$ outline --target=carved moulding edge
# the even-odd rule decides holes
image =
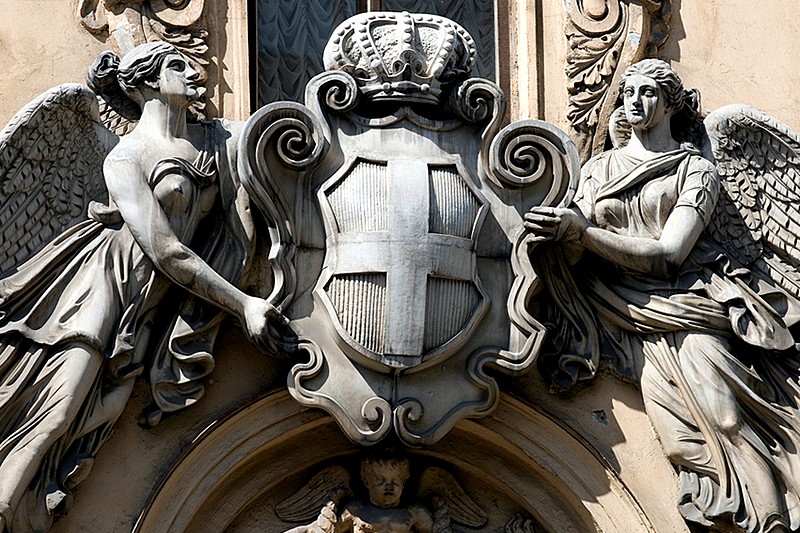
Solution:
[[[460,421],[444,442],[414,453],[456,465],[460,471],[486,477],[513,494],[523,508],[545,526],[565,525],[573,530],[612,533],[619,531],[655,532],[653,526],[630,490],[598,450],[565,424],[532,405],[504,394],[493,415],[478,421]],[[162,530],[177,531],[201,530],[224,531],[252,502],[262,498],[266,491],[289,492],[281,486],[285,479],[302,470],[340,457],[352,455],[357,449],[346,439],[324,439],[324,445],[307,447],[290,458],[285,455],[287,451],[299,450],[298,443],[319,442],[320,435],[337,435],[334,421],[322,412],[302,407],[283,390],[257,399],[207,428],[193,441],[151,494],[133,529],[133,533]],[[530,482],[539,479],[543,486]]]

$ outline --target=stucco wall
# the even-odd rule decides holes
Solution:
[[[0,77],[0,121],[4,124],[25,104],[50,87],[67,82],[84,82],[86,69],[97,55],[109,47],[82,28],[76,15],[76,6],[72,0],[7,0],[2,3],[2,16],[0,22],[0,69],[4,76]]]
[[[800,20],[800,3],[784,0],[764,0],[754,3],[747,0],[707,1],[702,2],[675,0],[671,37],[663,50],[663,56],[671,60],[687,87],[697,87],[701,92],[703,107],[709,111],[726,104],[741,103],[752,105],[782,120],[795,129],[800,129],[800,35],[797,31],[797,25]]]

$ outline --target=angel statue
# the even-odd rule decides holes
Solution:
[[[304,487],[276,506],[276,513],[283,521],[298,522],[315,519],[312,523],[293,528],[285,533],[452,533],[451,520],[470,527],[479,527],[487,521],[487,515],[464,491],[452,475],[439,467],[427,467],[418,480],[417,501],[404,503],[404,489],[410,477],[410,464],[408,458],[391,450],[364,457],[361,463],[360,476],[368,495],[368,501],[354,497],[349,473],[341,466],[328,467],[313,477]]]
[[[136,128],[120,139],[99,122],[97,96],[83,85],[67,84],[48,91],[17,114],[0,136],[0,270],[6,271],[0,280],[0,532],[43,532],[69,501],[70,490],[83,479],[131,394],[134,379],[148,364],[156,403],[166,412],[190,405],[203,392],[198,382],[213,366],[210,350],[220,309],[236,316],[252,341],[265,344],[271,319],[283,318],[266,300],[246,294],[236,286],[246,273],[252,223],[235,174],[235,148],[239,126],[225,121],[186,124],[186,108],[197,94],[196,73],[170,43],[154,42],[137,46],[120,60],[108,52],[92,68],[97,86],[112,80],[142,109]],[[185,296],[183,310],[175,311],[171,303]],[[154,333],[160,324],[170,324],[162,338]],[[211,312],[201,302],[214,304]]]
[[[796,336],[800,310],[800,251],[796,246],[800,231],[800,137],[778,121],[747,106],[727,106],[701,119],[697,92],[685,90],[675,71],[662,60],[644,60],[626,69],[619,84],[625,113],[614,129],[631,135],[585,164],[572,209],[535,208],[525,215],[535,270],[552,304],[549,318],[552,355],[544,356],[540,366],[556,388],[568,388],[595,375],[601,365],[640,384],[646,410],[668,457],[678,471],[678,508],[688,521],[717,530],[759,533],[800,530],[800,383],[800,359]]]

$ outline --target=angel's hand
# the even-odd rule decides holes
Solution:
[[[335,501],[330,501],[325,504],[320,511],[320,514],[314,525],[313,533],[336,533],[336,527],[338,520],[336,505]]]
[[[533,233],[532,242],[539,242],[555,240],[563,242],[578,241],[590,224],[580,211],[566,208],[534,207],[524,215],[524,226]]]
[[[241,321],[248,337],[259,345],[263,345],[270,335],[269,326],[271,320],[283,325],[288,324],[288,319],[277,310],[277,308],[265,300],[257,297],[247,296],[242,311]]]

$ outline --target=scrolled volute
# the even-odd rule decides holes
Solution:
[[[578,155],[575,146],[565,134],[548,123],[531,119],[510,124],[500,131],[491,144],[489,161],[490,177],[500,185],[516,188],[526,187],[534,184],[543,178],[552,180],[549,193],[542,203],[549,206],[555,196],[563,192],[570,182],[570,176],[577,176],[580,172]]]
[[[323,115],[323,109],[342,114],[353,110],[359,102],[359,89],[355,79],[347,73],[339,71],[328,71],[315,76],[306,86],[306,104],[319,116]]]
[[[503,117],[506,107],[505,97],[500,87],[491,81],[479,78],[469,78],[453,88],[448,101],[450,109],[462,120],[467,123],[476,124],[487,121],[497,122]]]
[[[304,106],[294,103],[282,102],[265,106],[256,112],[248,121],[241,141],[246,145],[240,148],[250,164],[255,163],[255,167],[263,174],[267,173],[266,158],[273,154],[281,165],[294,170],[309,170],[321,161],[327,146],[323,133],[323,129],[317,118]]]

